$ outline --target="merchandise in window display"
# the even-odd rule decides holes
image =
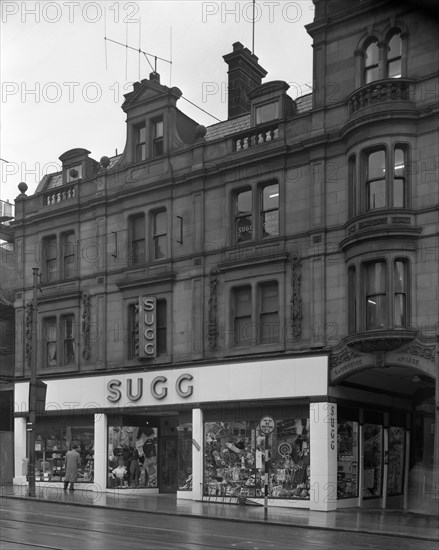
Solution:
[[[177,427],[178,435],[178,491],[187,491],[192,490],[192,424],[187,422],[186,424],[182,424]]]
[[[78,449],[81,459],[81,465],[78,471],[78,483],[85,482],[93,482],[94,474],[94,435],[93,428],[88,427],[47,425],[41,424],[37,427],[35,443],[35,477],[36,481],[52,482],[59,482],[63,481],[65,474],[65,456],[67,452],[74,444],[78,445]]]
[[[241,421],[243,422],[205,422],[205,483],[204,494],[212,496],[262,497],[264,489],[265,445],[265,435],[260,431],[257,422]],[[269,479],[268,492],[270,498],[309,499],[309,468],[310,458],[309,435],[309,419],[289,419],[277,421],[275,430],[268,438],[269,468]]]
[[[108,486],[118,488],[140,487],[145,488],[157,488],[157,428],[150,427],[118,426],[109,426],[108,447]]]
[[[382,425],[364,424],[364,484],[363,497],[376,497],[381,496],[382,488]]]
[[[337,445],[338,457],[337,486],[337,497],[340,499],[358,497],[358,422],[350,421],[340,421],[338,424],[338,447]]]

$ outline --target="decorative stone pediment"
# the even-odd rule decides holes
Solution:
[[[374,346],[371,339],[367,346],[362,346],[363,351],[348,344],[349,338],[344,339],[343,343],[332,352],[329,358],[329,379],[331,384],[335,384],[352,374],[368,368],[383,368],[394,366],[412,367],[424,372],[430,376],[435,377],[436,365],[436,359],[439,347],[435,344],[428,344],[416,339],[404,342],[400,339],[391,340],[391,344],[386,351],[387,342],[383,342],[383,338],[378,338]]]

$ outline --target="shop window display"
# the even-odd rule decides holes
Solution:
[[[404,428],[400,427],[390,427],[389,432],[388,472],[388,477],[387,490],[389,496],[402,494],[403,490],[404,464],[405,434]]]
[[[364,424],[364,484],[363,497],[377,497],[381,496],[382,488],[382,426],[373,424]]]
[[[178,426],[178,491],[192,490],[192,423],[186,423]]]
[[[340,421],[338,424],[338,437],[337,454],[338,458],[337,481],[337,495],[339,499],[357,497],[358,495],[358,422],[352,421]]]
[[[205,422],[205,440],[204,491],[205,495],[231,497],[262,497],[264,491],[265,437],[259,429],[257,422],[243,421],[239,422]],[[268,494],[270,498],[297,499],[309,499],[309,468],[310,458],[309,435],[309,419],[285,419],[276,421],[276,428],[268,438],[268,461],[269,475]]]
[[[157,442],[158,430],[154,427],[116,426],[110,426],[108,430],[108,486],[118,488],[138,487],[149,488],[157,488]]]
[[[93,426],[88,427],[84,426],[72,426],[46,425],[41,423],[37,427],[35,442],[35,477],[36,481],[52,482],[59,482],[63,481],[65,474],[65,456],[68,450],[70,450],[74,444],[78,445],[81,459],[81,465],[78,471],[78,482],[93,482],[94,474],[94,430]]]

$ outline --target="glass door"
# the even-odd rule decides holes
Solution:
[[[164,436],[159,439],[159,458],[160,462],[159,473],[159,489],[161,493],[176,493],[178,481],[178,437],[174,436]]]

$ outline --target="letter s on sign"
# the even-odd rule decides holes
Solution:
[[[108,382],[107,387],[109,394],[106,398],[111,402],[117,402],[121,399],[122,395],[121,391],[118,389],[121,385],[121,381],[113,379]]]

